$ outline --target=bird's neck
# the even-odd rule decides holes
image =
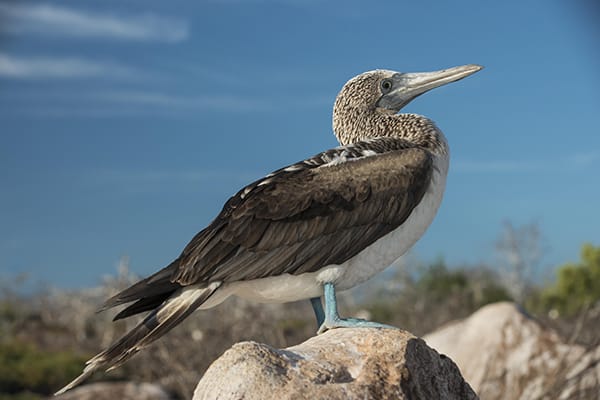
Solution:
[[[444,135],[431,120],[423,116],[415,114],[398,114],[384,113],[378,110],[347,109],[342,112],[334,109],[333,122],[334,132],[339,142],[344,145],[378,137],[391,137],[404,139],[438,154],[448,154],[448,146]]]

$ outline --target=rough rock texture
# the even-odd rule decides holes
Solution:
[[[404,331],[388,329],[346,329],[332,330],[312,338],[301,344],[283,350],[253,342],[244,342],[236,344],[212,364],[198,384],[193,396],[193,400],[220,399],[324,399],[477,399],[476,395],[462,377],[457,367],[451,360],[428,347],[425,342]]]
[[[575,398],[600,399],[600,348],[588,353],[582,346],[566,344],[555,332],[545,328],[522,312],[515,304],[504,302],[485,306],[464,320],[452,323],[424,337],[427,344],[452,358],[459,367],[464,377],[483,400],[508,399],[570,399]]]
[[[82,386],[67,392],[59,396],[50,398],[60,400],[153,400],[171,400],[172,398],[167,392],[158,385],[147,383],[121,382],[106,382],[102,383],[94,383]]]

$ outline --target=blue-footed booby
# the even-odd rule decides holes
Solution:
[[[477,65],[465,65],[439,71],[422,73],[403,73],[387,70],[369,71],[350,79],[339,92],[333,108],[333,129],[340,146],[280,169],[246,186],[228,200],[222,210],[210,224],[196,235],[172,263],[107,300],[102,310],[132,302],[115,316],[116,320],[149,311],[148,315],[133,329],[89,361],[82,374],[58,392],[63,392],[79,384],[97,370],[116,368],[140,350],[163,335],[197,309],[211,308],[233,295],[261,302],[286,302],[310,298],[319,324],[318,333],[340,327],[386,327],[375,322],[339,318],[335,291],[349,289],[367,280],[390,265],[405,253],[423,234],[432,221],[442,200],[449,162],[449,148],[443,133],[426,117],[414,114],[399,114],[400,110],[414,98],[432,89],[468,76],[482,69]]]

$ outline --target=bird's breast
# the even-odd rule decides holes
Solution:
[[[429,186],[421,201],[413,210],[405,222],[391,232],[382,237],[355,256],[339,266],[329,266],[319,272],[318,279],[323,282],[328,281],[334,281],[339,289],[344,290],[355,286],[369,279],[376,274],[399,260],[417,241],[425,232],[433,220],[441,203],[443,196],[448,168],[448,156],[436,157],[434,164],[434,168]]]

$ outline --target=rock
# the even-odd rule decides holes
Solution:
[[[600,348],[588,353],[582,346],[566,344],[554,331],[547,329],[523,312],[513,303],[503,302],[485,306],[464,320],[452,323],[424,337],[427,344],[452,358],[459,367],[463,375],[482,399],[539,399],[600,398],[598,387],[600,380]],[[591,390],[596,390],[593,397],[584,394]]]
[[[332,399],[477,399],[476,395],[462,377],[457,367],[451,360],[428,347],[424,341],[405,331],[389,329],[354,329],[347,328],[332,330],[312,338],[301,344],[283,350],[255,342],[242,342],[233,346],[211,365],[196,387],[193,400],[222,399]]]
[[[157,385],[149,383],[121,382],[102,382],[100,383],[94,383],[85,385],[69,391],[59,396],[53,397],[51,399],[64,400],[156,400],[171,400],[172,398],[163,388]]]

